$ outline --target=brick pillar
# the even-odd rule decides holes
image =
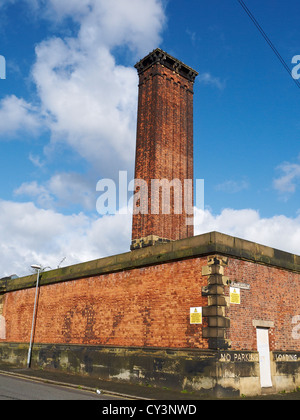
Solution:
[[[186,238],[194,235],[192,210],[193,204],[193,86],[197,72],[171,56],[160,49],[156,49],[135,65],[139,75],[139,86],[135,174],[135,196],[133,208],[132,239],[131,249],[149,245],[159,242],[164,242]]]

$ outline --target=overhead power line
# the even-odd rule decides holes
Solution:
[[[292,71],[280,54],[265,32],[244,2],[243,0],[238,0],[238,1],[245,11],[257,28],[263,37],[276,55],[279,60],[289,74],[290,76],[299,88],[300,88],[300,84],[298,80],[295,79],[292,75]]]

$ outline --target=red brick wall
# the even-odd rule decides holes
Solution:
[[[171,196],[171,214],[151,214],[151,179],[180,179],[183,188],[185,178],[193,180],[193,83],[185,78],[160,64],[156,63],[140,75],[137,130],[135,178],[147,181],[149,194],[148,203],[148,214],[133,214],[132,239],[139,239],[151,235],[156,235],[160,237],[175,240],[193,236],[193,226],[187,226],[185,210],[180,214],[175,214],[172,205],[174,200]],[[140,203],[141,209],[144,203]]]
[[[245,283],[250,285],[250,290],[245,290],[241,289],[241,305],[231,304],[227,310],[227,315],[231,320],[229,338],[232,344],[232,348],[238,350],[257,350],[256,335],[256,330],[252,323],[253,320],[261,320],[274,322],[274,328],[269,329],[270,350],[289,350],[300,351],[300,339],[294,339],[292,332],[296,325],[291,323],[294,316],[300,315],[300,274],[295,273],[276,268],[235,259],[229,259],[226,275],[228,275],[231,281],[235,281]],[[230,288],[226,288],[228,297]]]
[[[124,346],[136,346],[208,348],[207,340],[202,338],[202,325],[190,325],[189,318],[190,307],[207,305],[207,298],[201,296],[201,290],[205,280],[201,275],[202,264],[206,264],[206,258],[198,258],[194,260],[186,260],[79,280],[60,283],[40,287],[39,301],[37,313],[37,320],[34,341],[41,343],[64,343]],[[6,321],[6,342],[29,342],[35,289],[31,288],[5,294],[4,314]]]
[[[190,325],[189,316],[190,307],[208,305],[207,297],[202,296],[202,287],[206,286],[208,277],[202,275],[202,267],[207,265],[207,257],[201,257],[121,272],[44,286],[40,290],[35,338],[35,342],[46,343],[62,343],[122,346],[139,346],[185,348],[208,348],[208,340],[202,337],[202,327],[207,327],[207,318],[204,317],[202,325]],[[256,333],[253,320],[273,322],[274,326],[269,331],[271,350],[286,351],[300,351],[300,340],[293,336],[293,330],[298,326],[292,323],[293,317],[300,316],[300,274],[246,261],[230,258],[224,274],[232,281],[250,284],[250,290],[241,289],[241,305],[230,304],[226,309],[226,314],[230,319],[230,327],[227,331],[233,350],[257,350]],[[6,321],[6,342],[29,342],[35,289],[31,288],[4,294],[3,315]],[[225,295],[229,296],[229,287],[225,286]]]

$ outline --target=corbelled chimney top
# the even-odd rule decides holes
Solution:
[[[184,77],[190,81],[194,82],[195,79],[198,74],[198,72],[193,69],[177,59],[173,57],[164,51],[159,48],[157,48],[150,53],[144,58],[137,63],[134,67],[136,68],[139,74],[143,73],[143,72],[156,63],[159,63],[164,66],[170,69]]]

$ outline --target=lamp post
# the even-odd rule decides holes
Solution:
[[[39,282],[39,276],[41,268],[41,266],[37,265],[32,265],[31,267],[37,270],[37,275],[36,286],[35,297],[33,314],[31,332],[31,334],[29,347],[27,361],[27,368],[29,368],[30,367],[31,357],[32,348],[33,336],[35,320],[36,307],[37,303],[38,290]]]

